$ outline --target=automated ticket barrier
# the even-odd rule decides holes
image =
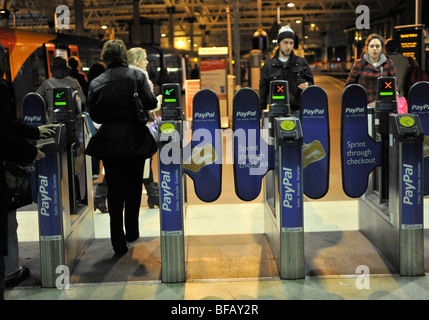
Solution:
[[[295,279],[304,278],[305,274],[304,261],[304,241],[303,218],[303,186],[302,179],[303,175],[302,160],[302,155],[303,137],[299,118],[291,117],[278,117],[274,122],[275,158],[275,191],[278,196],[276,199],[276,216],[279,216],[281,220],[280,224],[281,228],[280,235],[280,274],[283,279]]]
[[[259,100],[255,91],[249,88],[242,88],[235,93],[233,101],[233,118],[234,178],[236,195],[243,201],[250,201],[256,198],[261,190],[262,181],[266,175],[266,194],[270,193],[274,196],[266,201],[265,232],[283,279],[298,279],[304,277],[303,213],[303,193],[305,189],[303,185],[303,134],[299,118],[289,116],[288,94],[287,81],[272,82],[270,116],[265,119],[267,123],[263,132],[271,135],[267,142],[260,139]],[[158,128],[158,145],[160,192],[162,282],[182,282],[186,280],[185,259],[184,215],[186,215],[186,199],[183,173],[187,174],[194,182],[196,194],[202,200],[208,202],[215,201],[220,194],[221,187],[222,139],[219,115],[219,102],[216,94],[208,89],[201,89],[194,98],[192,142],[184,147],[184,129],[178,85],[166,84],[163,88],[163,119]],[[326,137],[327,123],[321,127],[315,123],[323,118],[322,122],[327,122],[327,94],[317,86],[308,91],[304,100],[306,114],[311,115],[306,121],[309,127],[315,127],[319,137]],[[320,165],[322,159],[329,161],[329,147],[325,145],[326,139],[315,143],[313,135],[306,154],[307,167],[316,166],[316,171],[329,174],[329,170]],[[310,190],[311,198],[323,197],[327,190]],[[316,174],[314,178],[318,181],[328,180]],[[328,187],[322,182],[322,189]],[[307,99],[310,94],[314,99]],[[170,96],[176,91],[175,97]]]
[[[288,90],[288,83],[284,81],[274,81],[270,82],[269,111],[264,117],[265,121],[264,127],[268,129],[269,134],[267,143],[275,148],[270,150],[274,153],[274,162],[270,169],[274,166],[274,170],[267,173],[264,186],[265,195],[264,224],[265,232],[271,247],[282,279],[297,279],[305,277],[304,258],[303,209],[302,162],[302,153],[303,139],[300,120],[295,117],[289,117],[290,113]]]
[[[85,159],[85,139],[89,138],[89,125],[85,116],[82,115],[80,99],[77,91],[73,91],[70,87],[53,88],[53,123],[63,123],[66,125],[67,139],[67,146],[69,177],[74,177],[69,179],[70,205],[70,212],[73,214],[78,214],[88,205],[87,200],[87,183],[85,183],[93,177],[87,176],[86,169],[87,165]],[[85,132],[84,126],[87,127]]]
[[[381,167],[376,168],[375,177],[375,187],[379,195],[379,204],[389,200],[389,162],[388,158],[389,150],[389,115],[392,113],[397,113],[396,84],[396,78],[392,77],[379,77],[377,83],[377,98],[374,113],[374,125],[375,141],[380,142],[381,146]]]
[[[78,105],[79,99],[76,93],[71,92],[70,88],[56,88],[55,93],[60,93],[54,102],[53,120],[57,123],[54,128],[56,136],[45,139],[37,140],[36,143],[46,155],[47,157],[36,162],[36,182],[39,223],[42,284],[43,287],[55,287],[57,278],[64,269],[56,269],[61,266],[66,267],[68,272],[72,272],[77,263],[94,238],[93,205],[91,161],[90,157],[84,155],[84,149],[89,140],[89,125],[87,119],[80,114],[76,115],[76,110],[80,110]],[[79,179],[79,173],[84,175],[84,180],[80,182],[81,190],[85,190],[86,194],[84,199],[76,204],[72,204],[74,191],[70,192],[70,187],[77,187],[69,181]],[[37,94],[32,94],[22,102],[25,110],[40,110],[39,106],[45,105],[42,97]],[[72,147],[79,144],[77,148]],[[69,129],[73,134],[68,133]],[[73,109],[71,113],[68,109]]]
[[[38,161],[36,165],[37,175],[38,199],[39,232],[42,287],[55,287],[56,278],[58,277],[56,270],[58,266],[66,265],[65,248],[65,235],[70,232],[70,217],[69,194],[66,133],[66,126],[62,124],[55,127],[55,136],[48,139],[38,140],[36,145],[46,154],[45,158]]]
[[[263,126],[269,134],[264,136],[270,152],[274,153],[264,180],[264,226],[266,235],[272,250],[282,279],[299,279],[305,277],[304,248],[304,203],[304,193],[308,198],[317,199],[322,197],[328,192],[329,182],[329,159],[330,151],[328,111],[328,104],[326,92],[318,86],[311,86],[302,92],[300,99],[301,114],[300,119],[290,116],[288,85],[287,81],[272,81],[269,99],[269,111],[264,113]]]
[[[221,194],[222,160],[222,133],[221,135],[219,100],[215,92],[208,89],[203,89],[197,92],[193,99],[193,106],[192,141],[185,145],[186,138],[185,133],[186,129],[183,120],[180,92],[178,84],[163,84],[162,121],[158,127],[158,150],[160,185],[161,242],[162,282],[182,282],[186,280],[185,263],[185,256],[184,218],[187,206],[186,189],[187,176],[192,179],[197,197],[202,201],[209,202],[215,201]]]
[[[348,196],[358,198],[359,230],[375,244],[391,262],[401,275],[411,276],[423,274],[423,153],[423,130],[418,116],[410,114],[397,115],[396,110],[396,93],[395,82],[393,78],[380,77],[379,88],[373,124],[368,124],[374,128],[373,135],[369,135],[366,103],[367,98],[365,90],[359,85],[350,85],[343,91],[342,104],[341,154],[342,161],[343,189]],[[380,166],[388,168],[375,169]]]
[[[394,226],[396,231],[391,239],[399,249],[391,253],[397,263],[403,275],[418,275],[424,273],[424,260],[423,209],[423,132],[419,117],[417,115],[409,114],[404,115],[392,114],[389,117],[389,126],[391,134],[391,142],[389,148],[389,157],[390,161],[389,166],[389,195],[390,223]]]
[[[184,223],[183,179],[182,173],[183,171],[183,150],[182,139],[184,132],[183,121],[183,114],[180,93],[180,88],[178,84],[164,84],[162,87],[162,121],[158,127],[158,153],[160,196],[161,243],[161,276],[163,282],[182,282],[186,280],[185,266]]]

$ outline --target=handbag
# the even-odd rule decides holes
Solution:
[[[146,108],[145,109],[139,97],[137,84],[136,73],[138,71],[134,71],[134,79],[133,77],[134,88],[133,99],[134,103],[137,113],[138,120],[145,123],[149,121],[149,122],[153,121],[153,119]]]
[[[6,161],[4,164],[5,168],[6,194],[6,207],[7,211],[11,211],[32,203],[31,180],[31,175],[28,167],[23,167],[11,162]]]

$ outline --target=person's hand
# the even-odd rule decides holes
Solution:
[[[156,108],[151,110],[152,112],[156,112],[160,110],[161,109],[162,101],[162,95],[158,95],[157,98],[158,101],[157,106]]]
[[[38,127],[39,131],[39,138],[40,138],[44,139],[49,137],[55,135],[55,130],[53,130],[54,125],[48,125],[44,126],[40,126]]]
[[[46,156],[46,154],[42,152],[38,147],[37,150],[38,152],[36,157],[35,160],[39,160],[45,158]]]
[[[308,82],[303,82],[305,83],[302,83],[299,85],[298,86],[299,89],[303,90],[307,88],[308,86],[309,88],[309,86]]]

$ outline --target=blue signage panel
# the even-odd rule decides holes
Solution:
[[[61,203],[61,199],[60,178],[58,172],[59,162],[57,153],[47,153],[44,159],[39,160],[37,168],[38,168],[38,208],[39,220],[40,236],[42,240],[56,240],[61,239],[62,229],[61,214],[62,210]]]
[[[24,97],[23,102],[23,121],[29,125],[40,126],[46,124],[46,110],[45,103],[43,99],[39,94],[35,93],[29,93]]]
[[[315,86],[311,86],[304,90],[300,97],[301,101],[301,122],[304,142],[303,149],[304,194],[310,198],[317,199],[322,197],[328,192],[329,186],[330,142],[329,127],[328,98],[326,92],[321,87]]]
[[[380,165],[381,155],[381,147],[379,143],[374,142],[368,134],[367,103],[367,98],[366,93],[363,87],[356,84],[352,84],[345,89],[342,95],[341,144],[341,159],[342,169],[343,189],[346,195],[354,198],[362,196],[367,188],[368,180],[368,176],[375,167]]]
[[[233,146],[234,160],[234,170],[235,192],[240,199],[246,201],[250,201],[256,198],[260,193],[261,189],[262,179],[268,170],[270,154],[268,150],[268,145],[260,138],[259,103],[259,98],[255,91],[250,88],[242,88],[235,93],[233,100],[233,118],[232,126],[234,134],[234,142]]]
[[[184,172],[188,174],[193,180],[196,194],[201,201],[210,202],[214,201],[219,197],[221,193],[222,161],[223,154],[222,149],[222,133],[220,123],[220,118],[219,99],[214,91],[208,89],[204,89],[197,92],[193,100],[193,131],[191,145],[191,152],[184,152],[183,166]]]
[[[168,121],[166,122],[161,122],[158,128],[159,137],[158,138],[158,146],[159,150],[158,155],[159,174],[160,194],[160,206],[161,232],[183,232],[183,192],[181,158],[182,155],[180,147],[181,146],[180,133],[182,132],[181,121]],[[163,145],[161,141],[166,141]]]
[[[159,182],[161,186],[160,204],[161,218],[161,231],[166,232],[183,231],[183,210],[182,189],[181,178],[182,180],[180,165],[172,163],[168,165],[163,164],[161,160],[159,163],[160,167],[159,174],[160,172]]]
[[[401,179],[401,201],[400,201],[402,208],[402,228],[413,229],[423,228],[423,196],[422,179],[423,167],[422,160],[423,148],[421,143],[402,143],[402,147],[401,154],[402,158]]]
[[[428,150],[429,144],[429,82],[419,82],[412,86],[409,92],[408,105],[408,112],[413,113],[418,115],[425,135],[424,140],[424,144]],[[424,194],[427,195],[429,194],[429,152],[424,152]]]
[[[282,145],[280,152],[279,167],[278,169],[280,173],[279,181],[280,191],[280,204],[282,220],[282,227],[283,231],[293,232],[298,231],[303,231],[303,205],[302,172],[302,146],[300,145],[286,147]]]
[[[33,92],[26,95],[23,100],[23,122],[29,125],[36,126],[40,126],[46,124],[45,103],[41,95]],[[31,174],[32,198],[33,202],[37,202],[37,179],[35,165],[35,161],[29,165],[29,169]]]

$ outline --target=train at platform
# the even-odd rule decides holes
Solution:
[[[53,60],[57,55],[67,58],[74,56],[78,57],[81,62],[81,70],[86,73],[93,63],[100,60],[102,46],[104,42],[97,39],[58,33],[41,33],[16,29],[0,28],[0,43],[5,47],[7,54],[5,77],[13,83],[14,87],[17,106],[17,118],[22,119],[22,100],[27,93],[36,91],[44,81],[50,77]],[[149,64],[147,68],[149,76],[154,84],[155,95],[159,94],[163,83],[179,83],[184,90],[185,80],[190,78],[192,68],[195,64],[196,55],[192,53],[150,45],[137,45],[126,43],[128,49],[132,47],[141,47],[147,50]]]

